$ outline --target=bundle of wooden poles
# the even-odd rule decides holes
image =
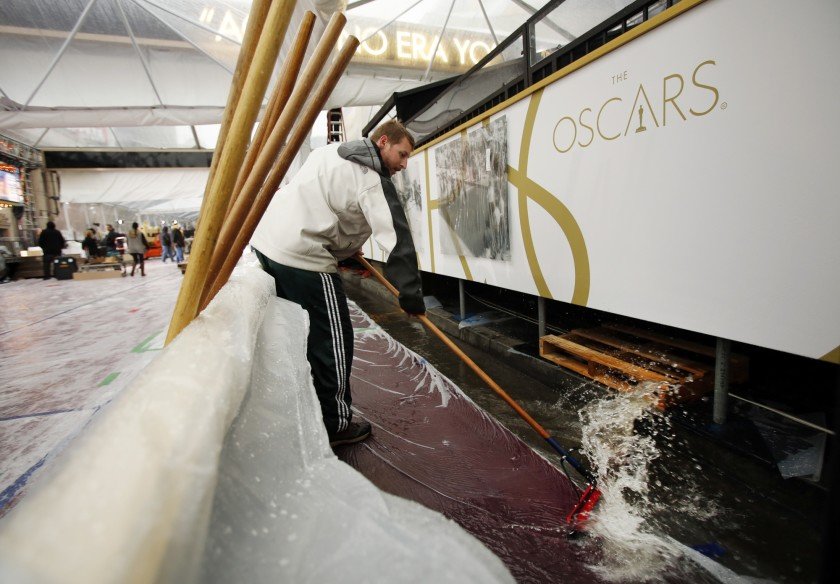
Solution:
[[[226,106],[218,142],[212,161],[190,257],[166,339],[167,344],[203,310],[229,278],[273,196],[318,115],[358,47],[358,39],[350,35],[324,75],[322,74],[346,21],[344,15],[337,12],[332,16],[307,65],[300,74],[301,67],[315,22],[315,14],[306,13],[284,63],[253,141],[248,144],[296,4],[296,0],[254,0]]]

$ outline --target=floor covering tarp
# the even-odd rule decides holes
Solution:
[[[478,407],[454,385],[419,356],[394,340],[357,307],[350,305],[355,334],[355,351],[351,382],[354,412],[371,422],[375,433],[362,444],[338,448],[338,455],[384,491],[406,497],[438,511],[466,528],[504,561],[518,582],[594,582],[599,578],[586,566],[592,552],[589,542],[579,543],[567,537],[565,518],[579,498],[571,480]]]
[[[422,358],[391,338],[354,304],[351,309],[357,343],[352,382],[355,412],[374,423],[374,435],[363,443],[337,449],[338,459],[329,448],[302,351],[301,310],[274,312],[273,284],[254,266],[242,271],[200,318],[193,332],[164,349],[162,340],[182,276],[176,268],[151,261],[145,277],[87,281],[21,281],[3,285],[0,296],[11,310],[0,313],[0,581],[27,581],[8,577],[26,560],[65,581],[134,581],[191,581],[430,581],[507,582],[512,574],[518,582],[641,581],[602,565],[600,538],[567,539],[564,518],[578,497],[569,479],[504,428]],[[638,574],[662,581],[739,581],[700,556],[692,559],[715,577],[700,577],[695,570],[683,574],[634,561]],[[143,573],[126,570],[130,557],[152,567],[142,554],[168,529],[174,538],[162,564]],[[217,421],[211,440],[196,440],[211,417]],[[39,502],[58,502],[62,508],[46,512]],[[62,569],[60,558],[85,568]],[[257,334],[256,313],[268,314]],[[72,457],[82,465],[75,469],[61,461]],[[187,450],[202,461],[184,459]]]
[[[257,267],[242,266],[208,308],[165,348],[82,430],[0,522],[0,581],[7,582],[341,582],[513,582],[505,565],[458,524],[414,502],[387,494],[337,458],[330,448],[305,357],[307,315],[296,305],[273,297],[273,281]]]

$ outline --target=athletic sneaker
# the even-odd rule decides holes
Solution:
[[[329,437],[331,447],[357,443],[362,441],[369,437],[371,433],[371,427],[370,423],[364,420],[356,421],[350,421],[346,429],[330,436]]]

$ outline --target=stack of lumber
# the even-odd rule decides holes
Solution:
[[[619,391],[631,390],[641,383],[650,382],[659,386],[655,398],[657,407],[663,410],[674,404],[695,399],[714,389],[715,347],[627,326],[614,324],[574,330],[562,335],[548,335],[540,338],[540,356],[561,366]],[[744,383],[748,376],[748,360],[742,355],[732,354],[729,371],[731,384]]]

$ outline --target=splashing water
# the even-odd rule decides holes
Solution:
[[[652,532],[647,522],[651,509],[649,498],[649,464],[660,456],[654,438],[634,433],[634,422],[648,411],[654,402],[651,398],[657,384],[640,384],[634,391],[617,393],[612,399],[593,401],[581,411],[584,453],[595,469],[603,496],[588,526],[588,531],[600,540],[602,556],[598,564],[590,567],[606,580],[617,582],[646,582],[658,579],[665,569],[676,564],[683,556],[682,550],[670,538],[666,539]]]

